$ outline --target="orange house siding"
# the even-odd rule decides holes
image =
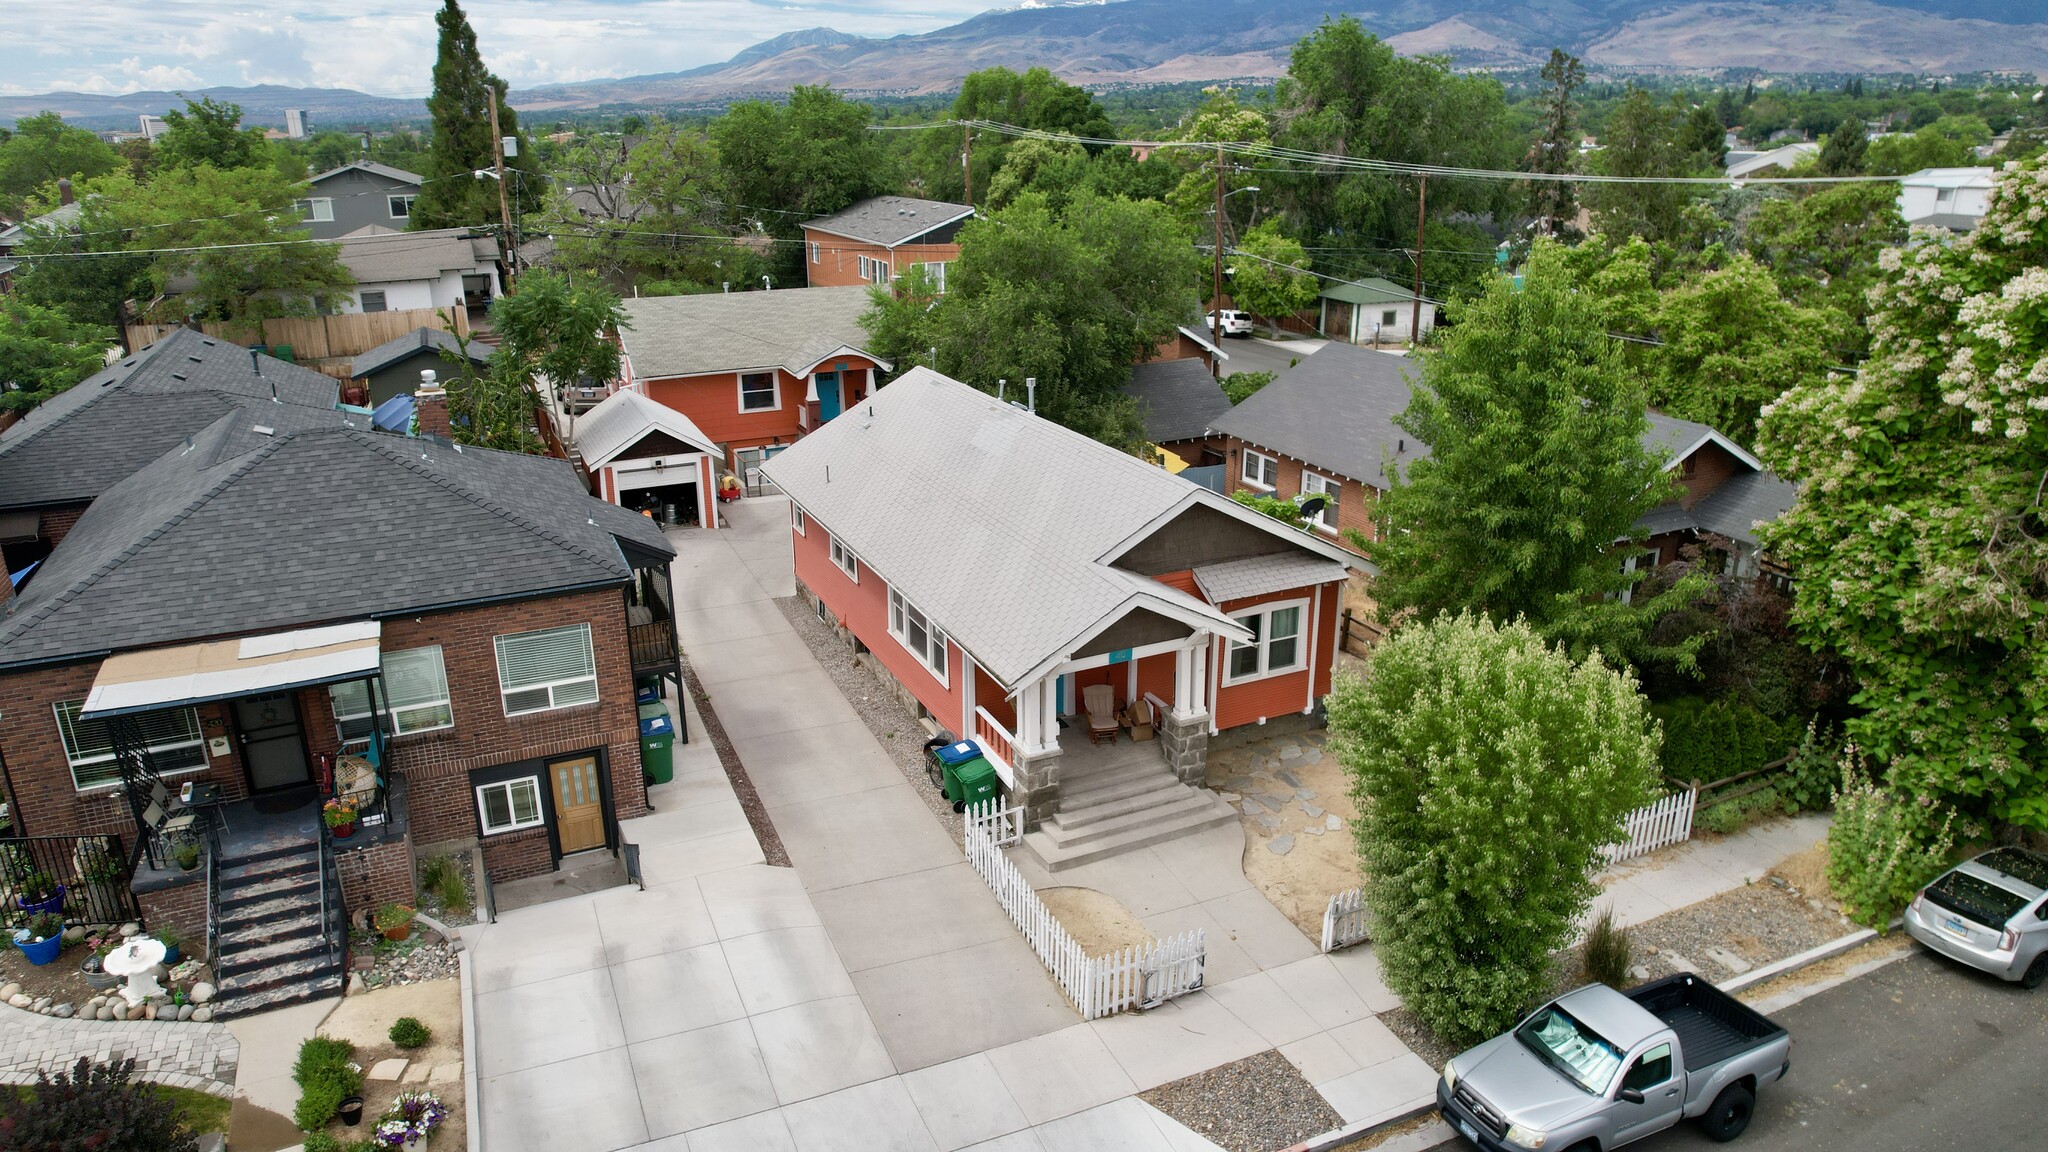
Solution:
[[[892,278],[906,272],[915,263],[948,263],[959,258],[960,246],[956,243],[921,244],[906,243],[892,250],[882,245],[806,229],[804,255],[807,283],[811,287],[853,286],[873,282],[860,276],[861,255],[890,266]]]
[[[1226,456],[1226,496],[1241,491],[1292,499],[1302,491],[1302,473],[1307,470],[1338,482],[1337,507],[1337,533],[1317,529],[1321,538],[1355,553],[1359,552],[1343,534],[1345,530],[1355,530],[1369,541],[1377,537],[1372,517],[1379,492],[1375,487],[1230,436]],[[1277,461],[1276,486],[1270,491],[1246,483],[1243,478],[1243,455],[1248,449]]]
[[[1219,687],[1215,694],[1214,725],[1221,731],[1269,718],[1304,712],[1330,691],[1340,584],[1286,590],[1263,596],[1228,602],[1218,607],[1227,615],[1265,604],[1300,599],[1308,599],[1310,665],[1307,669],[1232,685],[1221,683],[1226,664],[1225,645],[1219,642],[1210,662]],[[1310,675],[1314,676],[1313,692],[1310,687]]]
[[[733,466],[739,449],[795,442],[806,430],[803,414],[810,380],[777,368],[777,408],[745,413],[740,408],[739,371],[674,377],[644,379],[645,395],[688,416],[708,437],[727,449],[726,465]],[[867,395],[879,364],[869,357],[851,354],[827,361],[820,370],[834,372],[833,366],[842,363],[848,365],[840,380],[842,411]]]

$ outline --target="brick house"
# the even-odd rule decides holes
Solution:
[[[737,475],[749,490],[760,491],[760,463],[865,399],[891,365],[862,349],[869,337],[858,321],[869,306],[868,289],[859,286],[642,298],[622,302],[629,324],[620,332],[622,385],[679,412],[720,448],[720,469]]]
[[[810,287],[885,286],[915,264],[924,264],[936,279],[937,290],[944,291],[947,266],[959,257],[958,231],[976,213],[972,206],[897,196],[882,196],[863,201],[837,213],[807,221],[803,226],[807,283]]]
[[[1359,560],[1321,539],[1293,530],[1195,484],[932,371],[916,367],[882,389],[856,413],[833,422],[766,463],[762,471],[790,497],[797,590],[931,724],[976,741],[1036,830],[1027,841],[1051,867],[1062,867],[1233,817],[1202,785],[1211,736],[1312,713],[1330,686],[1338,591]],[[1148,701],[1158,729],[1131,724],[1132,741],[1092,742],[1085,702],[1091,688],[1106,689],[1116,712]]]
[[[67,916],[101,920],[78,901],[123,902],[69,862],[94,849],[119,856],[135,912],[196,942],[210,936],[226,1014],[336,993],[342,974],[338,940],[348,912],[413,898],[416,856],[481,846],[487,879],[497,882],[548,872],[566,855],[617,848],[619,821],[646,812],[635,700],[636,680],[676,671],[667,566],[674,553],[650,520],[591,498],[566,462],[448,444],[445,395],[421,392],[421,439],[371,431],[358,415],[285,405],[232,409],[102,494],[0,612],[0,764],[19,839],[72,886]],[[148,834],[154,785],[176,795],[187,784],[214,786],[219,804],[205,868],[183,872],[172,860],[175,841]],[[321,801],[342,793],[363,805],[358,828],[345,839],[322,834]],[[342,477],[350,500],[308,506]]]
[[[1762,553],[1755,526],[1776,520],[1790,510],[1798,491],[1795,485],[1772,474],[1754,455],[1708,425],[1651,413],[1643,443],[1671,464],[1671,472],[1681,488],[1680,498],[1648,512],[1637,522],[1647,535],[1644,554],[1629,563],[1669,564],[1681,559],[1681,549],[1692,543],[1719,559],[1716,565],[1724,575],[1760,578],[1785,588],[1790,584],[1786,570]]]

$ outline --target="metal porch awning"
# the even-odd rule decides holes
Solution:
[[[377,620],[116,654],[103,661],[80,715],[84,719],[98,719],[361,678],[379,672],[381,625]]]

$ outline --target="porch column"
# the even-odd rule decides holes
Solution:
[[[1015,701],[1017,723],[1013,787],[1010,802],[1024,808],[1027,827],[1033,827],[1058,810],[1061,753],[1056,716],[1056,694],[1053,687],[1053,673],[1018,690]]]
[[[1195,642],[1175,650],[1175,696],[1171,707],[1161,719],[1159,732],[1165,761],[1182,782],[1200,787],[1206,776],[1206,763],[1209,735],[1206,664],[1209,636],[1205,632],[1195,637]]]

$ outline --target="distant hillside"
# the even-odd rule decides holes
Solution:
[[[245,125],[284,128],[287,108],[309,109],[316,129],[354,123],[379,123],[425,116],[424,100],[389,99],[345,89],[313,89],[265,85],[252,87],[216,87],[183,92],[144,91],[118,96],[61,92],[30,96],[0,96],[0,124],[48,110],[57,111],[74,124],[97,130],[138,129],[140,116],[184,108],[186,98],[208,97],[242,106]]]

